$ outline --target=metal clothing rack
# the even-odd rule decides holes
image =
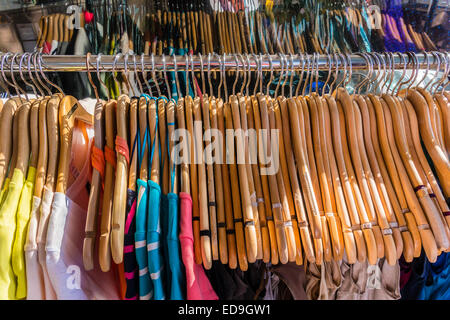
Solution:
[[[209,55],[173,56],[168,55],[162,56],[138,56],[118,54],[113,56],[101,55],[91,55],[89,59],[91,72],[100,71],[100,72],[127,71],[147,72],[152,71],[186,71],[186,64],[188,71],[226,71],[230,70],[251,71],[274,71],[307,70],[312,68],[324,71],[349,68],[353,70],[366,70],[370,64],[375,70],[408,69],[434,69],[440,66],[441,68],[449,62],[449,52],[441,53],[437,52],[431,53],[422,53],[369,54],[335,55],[305,55],[223,55],[213,54]],[[38,59],[37,67],[41,70],[47,72],[87,72],[87,56],[41,55],[36,58]],[[28,57],[22,59],[22,54],[18,54],[14,60],[12,67],[13,72],[18,71],[21,67],[23,72],[34,66],[32,58]],[[3,53],[0,57],[3,71],[10,72],[13,53]],[[19,68],[19,60],[23,61]]]

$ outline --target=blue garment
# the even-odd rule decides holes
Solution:
[[[135,243],[136,257],[139,269],[139,292],[140,300],[150,300],[153,296],[153,290],[148,268],[147,245],[147,235],[146,231],[147,223],[147,199],[148,197],[147,182],[140,179],[137,180],[138,190],[136,221]]]
[[[184,274],[182,267],[180,252],[180,247],[178,235],[179,233],[178,196],[172,192],[167,195],[168,201],[168,230],[166,239],[168,248],[169,258],[169,269],[171,278],[170,285],[170,300],[183,300],[183,289],[185,281],[184,278]]]
[[[169,210],[168,199],[167,194],[162,193],[161,196],[160,213],[161,217],[162,241],[163,252],[164,260],[164,264],[169,267],[169,254],[167,242],[167,233],[169,222]],[[170,292],[170,286],[171,288],[170,280],[171,276],[169,270],[164,271],[164,286],[165,292]]]
[[[160,216],[160,212],[161,190],[159,185],[149,179],[148,184],[149,191],[148,204],[148,212],[147,235],[148,264],[149,268],[150,276],[154,289],[154,300],[164,300],[165,298],[162,279],[161,275],[164,267],[163,264],[163,259],[161,249],[161,237]]]
[[[421,256],[413,261],[410,265],[411,267],[411,275],[409,280],[401,290],[402,300],[450,300],[450,253],[442,253],[437,259],[436,263],[430,263],[422,250]]]

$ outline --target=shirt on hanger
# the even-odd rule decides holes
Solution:
[[[187,193],[180,192],[179,196],[180,198],[180,231],[179,236],[182,255],[182,260],[185,268],[186,282],[186,291],[188,300],[218,300],[218,296],[214,291],[207,276],[202,266],[195,263],[194,258],[194,244],[192,220],[192,197]]]
[[[17,278],[17,288],[16,299],[24,299],[27,295],[27,284],[25,267],[24,248],[26,238],[26,234],[31,212],[32,202],[36,173],[36,169],[30,166],[28,169],[27,178],[22,190],[16,215],[16,230],[13,248],[12,263],[14,273]]]
[[[94,261],[94,270],[86,271],[83,266],[83,251],[84,231],[89,195],[89,184],[91,165],[89,154],[94,134],[92,127],[87,127],[83,122],[78,122],[73,130],[71,154],[72,163],[70,173],[73,177],[68,177],[68,181],[73,181],[68,187],[66,193],[55,193],[46,241],[46,260],[50,279],[58,299],[116,300],[120,299],[118,284],[114,271],[104,272],[100,270],[98,261]],[[82,168],[76,168],[77,156],[84,160]],[[88,106],[84,109],[93,110],[92,106]],[[80,101],[83,105],[87,102]]]
[[[24,181],[23,172],[18,169],[14,169],[13,175],[9,183],[4,202],[0,210],[0,300],[14,300],[16,297],[16,288],[17,284],[12,266],[12,255],[14,236],[16,225],[16,213]]]

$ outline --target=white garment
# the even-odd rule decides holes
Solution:
[[[45,248],[47,235],[48,225],[51,209],[51,205],[53,198],[53,191],[45,187],[43,188],[43,194],[40,211],[40,217],[37,238],[38,250],[38,254],[39,262],[41,266],[43,272],[45,288],[45,300],[56,300],[56,294],[54,290],[50,281],[47,269],[46,262],[46,253]]]
[[[61,255],[65,255],[61,251],[62,240],[64,236],[68,209],[66,202],[66,197],[63,193],[55,192],[54,197],[51,215],[48,228],[46,247],[46,261],[50,279],[55,290],[58,300],[86,300],[87,298],[83,291],[81,289],[81,277],[79,271],[80,269],[78,265],[74,268],[67,265]],[[73,271],[78,272],[78,276],[73,274]]]
[[[85,156],[85,150],[89,155],[94,133],[93,127],[86,127],[87,137],[90,141],[86,141],[82,130],[76,126],[73,131],[71,154],[71,165],[81,161],[75,161],[82,157],[83,168],[74,168],[69,173],[68,181],[74,180],[69,185],[65,194],[55,192],[46,241],[46,260],[50,279],[56,292],[58,299],[85,300],[120,300],[118,283],[114,271],[102,272],[99,267],[98,257],[94,257],[94,270],[85,271],[83,264],[83,245],[89,195],[86,185],[89,181],[91,167],[90,158]]]
[[[45,300],[45,286],[43,273],[38,258],[38,252],[37,237],[39,222],[39,217],[38,213],[41,201],[41,199],[37,197],[33,197],[32,207],[26,240],[24,248],[25,255],[27,286],[27,300]]]

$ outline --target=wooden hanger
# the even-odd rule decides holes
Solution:
[[[211,134],[211,147],[214,148],[214,154],[210,154],[214,160],[214,180],[216,204],[217,222],[217,227],[219,242],[219,256],[222,264],[228,264],[228,250],[226,230],[226,224],[225,211],[224,196],[222,175],[221,160],[223,160],[222,151],[220,143],[224,143],[218,136],[214,135],[214,142]],[[211,128],[212,132],[217,132],[218,128],[217,111],[217,103],[223,103],[221,99],[217,100],[213,97],[211,97],[209,111]],[[220,146],[218,151],[214,146]]]
[[[160,149],[160,144],[157,125],[156,120],[159,108],[162,108],[165,102],[161,98],[157,103],[153,100],[149,100],[148,115],[148,119],[150,134],[150,141],[153,142],[154,140],[154,145],[151,146],[154,150],[153,160],[151,164],[150,178],[148,179],[160,185],[160,155],[158,150]]]
[[[267,175],[268,184],[270,191],[270,200],[275,227],[279,260],[282,264],[286,264],[292,257],[295,262],[295,244],[295,240],[289,244],[283,222],[283,218],[282,205],[280,199],[276,174],[271,174]],[[261,121],[261,129],[267,131],[263,132],[263,140],[262,142],[266,149],[266,151],[262,163],[268,164],[268,159],[265,157],[274,157],[272,147],[271,148],[273,142],[270,139],[270,133],[271,125],[270,125],[268,105],[270,97],[263,96],[261,93],[258,97]]]
[[[279,98],[279,104],[281,113],[282,123],[283,144],[284,146],[286,156],[285,156],[288,167],[290,184],[293,195],[294,208],[296,213],[296,218],[298,221],[298,226],[300,233],[301,241],[305,254],[306,259],[310,262],[315,262],[315,258],[314,247],[312,242],[308,223],[308,219],[306,216],[306,211],[303,202],[303,198],[298,179],[295,164],[290,127],[288,107],[289,103],[296,103],[283,98]],[[297,254],[297,264],[302,263],[302,261],[298,261],[300,257]],[[294,215],[291,219],[295,222]],[[278,113],[278,108],[275,110],[277,111],[276,116]]]
[[[175,144],[173,138],[175,133],[176,125],[175,127],[176,119],[176,108],[180,105],[184,105],[184,98],[179,98],[176,104],[172,101],[170,101],[166,104],[167,122],[167,133],[168,138],[167,145],[171,153],[175,148]],[[170,158],[166,166],[169,167],[169,178],[168,182],[169,186],[169,192],[172,193],[178,194],[179,187],[178,186],[178,180],[177,167],[175,164],[177,163],[177,159]],[[173,176],[173,181],[171,180]]]
[[[421,237],[423,247],[427,256],[430,261],[434,261],[436,259],[438,251],[434,237],[424,213],[416,196],[396,146],[389,109],[384,100],[380,98],[380,100],[372,100],[375,109],[377,120],[377,124],[379,128],[378,132],[386,132],[386,137],[382,134],[380,137],[382,145],[384,144],[383,139],[390,146],[392,155],[396,166],[408,206],[417,222],[417,227]]]
[[[436,170],[444,193],[446,197],[450,197],[450,164],[447,159],[445,152],[438,143],[437,137],[435,137],[431,121],[430,114],[428,107],[428,103],[431,103],[429,93],[420,89],[415,90],[409,90],[407,98],[410,101],[416,112],[418,117],[420,133],[429,155],[433,161]],[[426,100],[427,96],[429,100]]]
[[[420,255],[422,245],[420,236],[416,221],[412,213],[409,208],[402,185],[391,148],[389,144],[386,131],[381,131],[385,129],[384,118],[382,118],[375,115],[376,105],[380,104],[380,98],[370,94],[367,105],[369,108],[369,115],[371,119],[371,129],[373,125],[372,138],[374,149],[382,150],[380,152],[376,152],[376,155],[384,157],[384,161],[379,161],[380,164],[385,163],[392,185],[391,189],[388,180],[390,179],[384,179],[388,189],[395,190],[396,193],[389,191],[390,198],[394,207],[395,212],[397,212],[395,203],[398,202],[401,211],[404,215],[408,228],[411,232],[414,246],[413,257]],[[374,130],[378,127],[378,131]],[[398,197],[394,197],[395,194]]]
[[[374,203],[374,200],[378,202],[379,198],[372,199],[371,192],[369,185],[370,179],[365,174],[365,169],[363,165],[361,152],[359,149],[359,143],[356,131],[353,105],[353,101],[347,91],[343,88],[339,88],[337,94],[337,98],[340,103],[337,107],[341,106],[342,110],[345,115],[344,120],[347,127],[346,134],[348,142],[350,146],[349,150],[353,164],[356,177],[361,193],[364,207],[373,230],[377,246],[377,257],[382,259],[385,255],[385,245],[384,240],[389,241],[386,246],[392,249],[392,238],[383,237],[380,227],[384,229],[384,225],[378,225]]]
[[[243,213],[242,214],[243,209],[241,206],[241,195],[239,183],[238,174],[237,164],[233,161],[228,165],[233,205],[234,224],[236,232],[236,242],[239,266],[242,271],[248,270],[247,245],[246,246],[247,239],[245,239],[244,234],[248,232],[246,229],[244,233]],[[233,130],[233,118],[230,103],[226,102],[224,105],[225,130]],[[228,152],[235,152],[235,150],[228,150]],[[226,144],[230,143],[227,140]]]
[[[443,148],[446,152],[448,157],[450,157],[450,130],[448,120],[449,115],[450,105],[447,98],[442,94],[434,94],[433,98],[435,102],[436,107],[436,111],[439,115],[439,125],[441,132],[443,143]]]
[[[58,173],[56,185],[56,191],[65,194],[67,187],[67,181],[69,169],[70,150],[72,139],[72,131],[76,120],[81,121],[89,125],[93,125],[94,120],[93,115],[86,111],[82,105],[72,96],[64,96],[61,100],[59,107],[60,144],[59,157]],[[49,103],[51,103],[51,99]]]
[[[411,131],[411,137],[414,149],[419,159],[421,165],[426,175],[439,206],[442,212],[447,212],[450,210],[445,200],[445,198],[439,185],[432,171],[426,158],[421,145],[418,125],[418,121],[414,109],[407,99],[403,105],[403,110],[405,122],[405,129],[409,128]],[[446,215],[447,224],[449,224],[450,217]]]
[[[401,113],[401,107],[398,106],[399,101],[385,93],[382,97],[386,104],[389,108],[392,119],[395,140],[400,154],[411,182],[414,188],[416,194],[425,212],[432,230],[439,250],[446,250],[450,245],[450,240],[448,237],[445,227],[442,222],[439,211],[434,202],[430,198],[423,181],[417,170],[408,147],[403,125],[403,114]]]
[[[130,104],[129,113],[130,142],[132,143],[131,147],[134,151],[130,156],[130,167],[128,177],[128,189],[133,191],[137,191],[136,182],[138,177],[137,166],[138,154],[137,149],[137,145],[140,137],[137,136],[138,128],[138,110],[139,98],[131,100]]]
[[[334,146],[335,150],[339,148],[338,145],[342,145],[342,153],[341,153],[345,166],[346,174],[342,176],[341,179],[346,175],[353,195],[347,194],[348,198],[352,197],[353,203],[358,213],[361,224],[361,228],[365,239],[367,252],[367,259],[370,264],[374,265],[377,260],[377,239],[368,216],[366,210],[355,174],[351,160],[350,153],[347,142],[346,134],[344,113],[340,101],[336,101],[336,105],[331,107],[330,111],[332,110],[331,116],[334,120],[339,119],[340,141],[335,141]],[[347,204],[350,208],[352,203],[348,200]]]
[[[205,158],[206,166],[206,180],[199,180],[199,183],[206,183],[207,191],[207,197],[204,198],[204,209],[208,209],[209,213],[209,221],[210,225],[209,228],[211,232],[211,238],[212,260],[219,260],[219,243],[217,225],[216,205],[215,191],[214,170],[211,152],[205,152],[206,160]],[[206,141],[211,141],[210,128],[210,99],[207,94],[203,94],[200,104],[203,118],[203,127],[204,131],[203,136],[205,137],[204,150],[208,150],[210,148]],[[200,116],[195,121],[201,121]]]
[[[15,114],[14,115],[12,127],[13,136],[12,139],[12,152],[10,165],[8,173],[8,178],[10,182],[13,176],[14,171],[16,167],[17,162],[18,146],[18,122],[19,118],[18,113],[20,106],[19,106]],[[3,201],[5,199],[2,199],[2,203]]]
[[[380,166],[376,157],[371,138],[371,124],[366,102],[362,96],[358,95],[354,97],[357,104],[355,104],[355,116],[357,128],[357,131],[363,131],[363,138],[368,160],[373,173],[373,177],[384,211],[386,220],[392,230],[392,233],[397,251],[397,255],[396,259],[399,259],[403,251],[407,252],[407,256],[412,258],[413,250],[411,238],[409,242],[410,247],[405,251],[402,237],[393,207],[391,204],[386,187],[386,183],[381,173]]]
[[[365,97],[365,105],[361,104],[361,110],[363,117],[369,118],[370,124],[370,132],[365,133],[366,139],[372,139],[371,147],[378,163],[380,173],[384,183],[381,187],[383,193],[386,193],[385,199],[389,198],[392,209],[397,219],[398,226],[403,240],[403,255],[406,261],[412,261],[415,254],[421,252],[421,241],[415,220],[408,208],[400,182],[390,150],[388,154],[389,158],[383,159],[383,153],[382,153],[378,136],[382,134],[378,132],[374,108],[370,97]],[[392,173],[391,177],[388,171]]]
[[[37,48],[42,48],[46,37],[46,16],[41,16],[40,20],[39,21],[39,29],[37,33],[37,39],[36,44],[37,42]]]
[[[124,234],[126,214],[129,161],[129,150],[121,150],[121,145],[116,142],[117,165],[115,175],[115,180],[112,212],[111,233],[111,252],[113,260],[117,265],[123,262],[123,252]],[[130,98],[125,95],[121,95],[118,99],[116,113],[117,129],[116,140],[122,138],[128,146],[128,133],[127,116],[130,104]]]
[[[318,172],[317,178],[320,183],[324,213],[325,218],[327,223],[330,236],[332,252],[331,253],[336,261],[341,260],[343,255],[343,247],[342,232],[339,230],[335,215],[334,200],[334,194],[331,193],[331,184],[326,177],[331,175],[326,170],[328,162],[326,156],[327,154],[323,140],[324,140],[324,135],[323,124],[320,119],[319,113],[319,109],[322,108],[321,101],[314,92],[311,97],[306,101],[309,101],[311,126],[311,135],[313,142],[314,154],[316,162],[317,174]],[[323,224],[326,221],[322,221]]]
[[[114,196],[113,189],[115,185],[115,166],[108,161],[105,161],[105,174],[104,189],[102,203],[102,210],[100,222],[99,254],[99,261],[100,267],[103,272],[109,272],[111,265],[111,231],[112,215]],[[105,141],[104,146],[105,158],[106,159],[107,147],[111,150],[115,150],[116,123],[117,123],[116,118],[117,100],[111,100],[106,103],[104,108],[105,118]]]
[[[328,111],[327,102],[324,97],[313,94],[313,95],[316,100],[320,128],[319,132],[321,133],[320,146],[323,157],[323,164],[326,175],[326,187],[327,187],[330,199],[325,202],[331,201],[331,207],[326,210],[331,209],[326,215],[327,220],[331,234],[335,233],[338,238],[334,240],[335,246],[332,254],[335,256],[337,261],[342,260],[344,253],[344,247],[345,247],[341,225],[337,211],[337,207],[331,171],[330,156],[328,155],[329,151],[327,148],[328,146],[326,141],[331,137],[326,135],[331,133],[328,122]],[[331,140],[329,145],[331,148]]]
[[[254,184],[255,192],[255,203],[256,201],[260,228],[263,254],[262,260],[266,263],[270,263],[271,253],[271,247],[269,231],[267,223],[262,185],[257,159],[258,145],[258,132],[255,128],[253,110],[253,104],[257,104],[256,95],[246,98],[246,108],[245,112],[248,123],[245,127],[250,130],[255,130],[254,135],[248,142],[249,146],[248,147],[251,153],[247,152]],[[256,159],[251,159],[252,155]],[[275,253],[276,251],[276,245],[275,247]],[[273,234],[274,238],[275,234]]]
[[[355,212],[356,220],[350,215],[339,173],[337,163],[333,146],[329,105],[334,102],[334,98],[327,94],[323,99],[321,106],[323,107],[318,111],[322,114],[324,125],[324,143],[329,162],[330,174],[333,182],[331,184],[333,188],[335,196],[335,204],[341,227],[342,237],[343,244],[345,248],[348,263],[352,264],[356,262],[359,256],[366,257],[366,248],[361,230],[353,230],[354,226],[359,225],[359,218]]]
[[[14,115],[18,107],[16,101],[12,99],[8,99],[4,105],[2,111],[0,115],[0,136],[2,137],[0,140],[0,186],[3,186],[4,181],[7,173],[9,164],[11,160],[12,155],[13,125],[13,121]]]
[[[30,110],[29,122],[30,138],[30,147],[31,151],[29,165],[37,170],[37,166],[39,154],[39,112],[40,100],[35,100],[31,103]]]
[[[294,149],[294,153],[297,164],[298,174],[303,191],[303,195],[310,224],[311,222],[311,230],[314,246],[314,250],[315,263],[322,264],[324,252],[323,245],[323,232],[322,223],[311,180],[310,168],[308,163],[306,150],[304,117],[302,107],[302,99],[298,96],[297,99],[290,99],[288,102],[288,106],[290,118],[290,124]]]
[[[34,196],[40,199],[42,198],[42,191],[45,183],[46,177],[47,168],[48,160],[48,146],[47,123],[47,106],[48,98],[45,98],[40,101],[39,107],[38,124],[39,133],[38,137],[39,149],[39,153],[37,165],[35,185],[34,192]]]
[[[386,212],[386,202],[383,203],[382,194],[380,195],[369,161],[367,153],[368,146],[364,143],[363,126],[361,114],[358,106],[357,97],[353,101],[353,117],[355,125],[357,139],[359,147],[362,165],[367,178],[371,194],[375,209],[378,224],[379,224],[383,235],[384,245],[384,254],[389,265],[395,265],[403,250],[403,243],[399,232],[395,233],[396,225],[390,225],[393,218],[393,212]],[[392,216],[387,217],[388,214],[392,214]],[[364,103],[362,99],[360,103]]]
[[[303,137],[304,143],[304,151],[306,155],[307,164],[309,168],[309,173],[311,177],[311,183],[314,193],[313,195],[315,199],[320,216],[322,232],[323,257],[324,261],[329,262],[332,258],[332,252],[330,234],[323,207],[323,203],[321,198],[320,187],[315,160],[312,138],[312,134],[308,102],[312,103],[310,97],[301,96],[297,97],[299,105],[302,110],[298,110],[299,116],[303,116],[303,122],[300,120],[304,133]]]
[[[243,130],[242,141],[243,145],[244,157],[245,163],[244,163],[246,171],[250,197],[252,212],[254,220],[256,234],[257,244],[257,252],[256,259],[260,261],[263,257],[263,245],[265,245],[262,240],[258,208],[257,197],[254,182],[253,175],[250,163],[251,159],[250,160],[249,142],[248,129],[246,113],[247,105],[246,98],[239,93],[237,96],[238,97],[240,122],[241,127],[239,128]]]
[[[447,156],[450,157],[450,125],[449,121],[450,117],[450,104],[447,96],[444,91],[445,94],[441,93],[434,94],[434,99],[437,107],[441,116],[440,118],[442,123],[441,125],[443,133],[444,143],[444,148],[447,152]]]
[[[431,182],[434,177],[429,166],[427,162],[423,167],[422,163],[425,158],[420,161],[418,153],[415,149],[411,132],[409,120],[405,104],[405,101],[399,101],[402,108],[403,118],[405,131],[405,135],[407,139],[408,147],[419,174],[422,180],[425,184],[430,197],[434,203],[437,208],[439,213],[438,216],[441,220],[448,238],[450,235],[450,231],[448,225],[444,216],[443,217],[443,212],[450,211],[440,189],[438,189],[438,194],[435,194],[432,186]],[[426,166],[428,166],[428,175],[425,171]],[[420,156],[424,156],[423,154]]]
[[[277,178],[279,193],[284,215],[283,219],[285,223],[292,224],[292,226],[288,226],[285,230],[289,245],[296,250],[290,254],[289,261],[296,261],[298,265],[303,260],[301,250],[300,236],[296,219],[290,186],[284,146],[284,141],[282,131],[282,123],[279,105],[277,100],[271,100],[271,104],[269,106],[269,122],[272,129],[278,130],[278,140],[280,164],[280,169],[277,173]]]
[[[83,261],[85,270],[89,271],[94,268],[94,253],[97,229],[97,223],[99,208],[100,196],[103,180],[101,173],[93,166],[91,182],[90,194],[87,212],[85,230],[85,236],[83,246]],[[95,107],[94,118],[94,146],[103,152],[104,148],[103,128],[104,124],[104,110],[105,102],[101,101],[98,101]]]
[[[230,185],[230,176],[226,159],[226,141],[222,140],[223,148],[219,154],[220,158],[220,163],[224,208],[226,223],[227,249],[228,253],[228,264],[231,269],[236,269],[238,261],[236,249],[237,229],[236,231],[233,216],[233,204],[232,193]],[[219,99],[217,103],[216,117],[217,127],[222,137],[225,137],[224,110],[224,103],[222,99]],[[246,259],[239,264],[245,266],[247,265]],[[244,243],[243,238],[244,237],[243,230],[241,230],[242,243]],[[215,113],[213,111],[213,119]],[[246,258],[246,256],[242,254],[242,256]],[[214,127],[214,121],[212,121],[213,125]]]
[[[245,154],[243,144],[244,139],[242,134],[241,127],[238,98],[233,95],[230,98],[230,105],[232,113],[234,128],[236,130],[236,151],[237,167],[239,174],[239,182],[241,195],[242,209],[246,239],[247,256],[248,262],[252,263],[255,262],[258,255],[258,246],[255,223],[255,217],[254,219],[249,189],[247,172],[245,164]]]
[[[158,110],[158,121],[159,133],[161,149],[161,153],[163,164],[161,175],[161,179],[162,181],[161,185],[162,193],[166,195],[170,192],[169,189],[170,185],[169,184],[169,170],[170,166],[168,154],[168,141],[166,141],[166,137],[169,137],[167,131],[166,104],[161,104]]]
[[[47,103],[47,124],[48,146],[48,159],[45,184],[45,188],[50,191],[54,192],[56,184],[58,171],[58,167],[60,143],[60,132],[58,120],[59,116],[59,107],[61,100],[61,96],[56,94],[51,96]]]
[[[194,126],[195,152],[198,162],[197,168],[198,176],[198,196],[199,202],[200,224],[201,245],[202,259],[204,267],[208,270],[211,269],[213,257],[212,252],[214,244],[212,240],[212,231],[210,229],[210,225],[208,211],[208,202],[207,179],[205,166],[203,158],[203,135],[201,129]],[[192,110],[196,122],[202,121],[202,112],[199,99],[195,99]],[[217,248],[217,242],[216,244],[216,250]],[[204,100],[206,97],[203,97]]]
[[[202,241],[207,241],[200,238],[200,212],[198,190],[198,183],[196,157],[196,149],[195,145],[194,140],[190,144],[190,174],[191,192],[193,204],[193,221],[194,243],[194,256],[196,264],[202,264]],[[187,96],[185,100],[185,106],[186,126],[190,136],[193,139],[195,138],[194,132],[193,111],[193,106],[194,102],[190,96]],[[199,99],[198,97],[195,99]]]
[[[274,222],[272,210],[271,201],[269,190],[269,184],[267,175],[263,174],[260,174],[260,168],[257,164],[256,169],[261,181],[262,187],[262,195],[261,199],[257,194],[258,198],[258,203],[263,203],[264,205],[265,216],[267,223],[268,230],[269,234],[271,263],[275,265],[279,262],[277,239],[277,233]],[[263,99],[262,93],[252,98],[253,117],[256,133],[261,132],[261,118],[259,104],[259,99]],[[260,159],[260,153],[258,153],[258,164],[267,164],[266,158]],[[258,145],[263,145],[264,141],[261,140],[262,135],[257,134],[258,140]]]
[[[16,113],[18,134],[17,139],[17,158],[16,162],[15,167],[11,167],[10,171],[14,169],[19,169],[23,174],[25,178],[27,174],[30,154],[30,128],[29,124],[30,114],[30,109],[31,105],[30,102],[24,102],[19,108]]]

